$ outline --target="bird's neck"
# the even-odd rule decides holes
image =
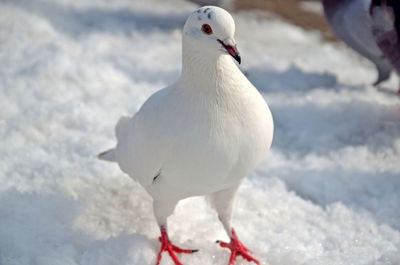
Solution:
[[[219,84],[223,83],[228,80],[232,80],[232,78],[238,74],[241,74],[240,71],[228,54],[206,54],[190,44],[183,42],[182,67],[182,73],[180,79],[184,86],[193,90],[198,89],[212,91],[220,87]]]

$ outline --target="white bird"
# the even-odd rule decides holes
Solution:
[[[181,75],[175,83],[153,94],[132,118],[122,117],[116,126],[117,146],[100,154],[98,158],[117,162],[122,170],[143,186],[152,197],[154,213],[161,230],[161,248],[156,261],[159,265],[163,251],[167,251],[176,265],[181,264],[174,253],[191,253],[197,250],[184,250],[177,247],[170,242],[167,231],[167,217],[171,215],[178,201],[191,196],[206,195],[217,212],[218,216],[231,240],[230,243],[220,242],[221,246],[230,249],[231,253],[229,264],[234,264],[237,256],[241,256],[247,260],[260,264],[241,243],[231,225],[231,219],[235,195],[244,177],[250,173],[264,158],[271,145],[273,134],[273,121],[269,108],[261,95],[242,73],[232,59],[241,60],[234,39],[235,25],[230,13],[218,7],[206,6],[194,11],[187,20],[183,29],[182,45],[183,57]]]

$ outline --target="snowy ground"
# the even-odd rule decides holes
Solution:
[[[94,155],[114,144],[114,125],[120,115],[134,113],[149,95],[176,79],[180,71],[181,28],[187,16],[196,5],[176,0],[163,1],[99,0],[76,1],[64,0],[2,0],[0,7],[0,265],[134,265],[153,264],[158,247],[158,228],[152,215],[150,199],[141,188],[121,172],[116,165],[98,161]],[[242,68],[264,95],[272,110],[275,119],[276,131],[272,151],[256,171],[247,178],[239,193],[234,219],[236,229],[242,239],[266,265],[338,265],[400,265],[400,97],[394,94],[398,80],[394,77],[379,91],[369,85],[375,80],[375,72],[371,65],[340,44],[323,42],[318,33],[308,32],[276,19],[262,19],[248,13],[234,14],[237,26],[237,40],[243,61]],[[197,254],[180,257],[185,265],[227,264],[229,253],[214,244],[216,239],[227,239],[214,213],[201,198],[192,198],[181,202],[169,220],[172,240],[178,245],[201,249]],[[167,257],[162,264],[173,264]]]

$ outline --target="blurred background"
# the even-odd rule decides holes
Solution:
[[[200,5],[217,5],[233,11],[245,10],[254,12],[261,11],[265,11],[273,13],[293,24],[297,25],[310,30],[318,30],[327,40],[334,40],[336,39],[330,29],[323,14],[323,8],[321,2],[318,0],[285,0],[281,1],[271,0],[222,0],[218,1],[196,0],[191,1]]]

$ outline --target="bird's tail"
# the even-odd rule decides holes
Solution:
[[[99,154],[98,155],[97,157],[102,160],[113,162],[116,162],[116,159],[115,148],[111,148],[113,149],[110,149]]]
[[[386,80],[390,77],[391,72],[393,68],[393,66],[386,60],[382,60],[384,61],[376,62],[376,64],[375,62],[378,73],[378,77],[377,79],[373,85],[376,86],[377,86],[382,82]]]

